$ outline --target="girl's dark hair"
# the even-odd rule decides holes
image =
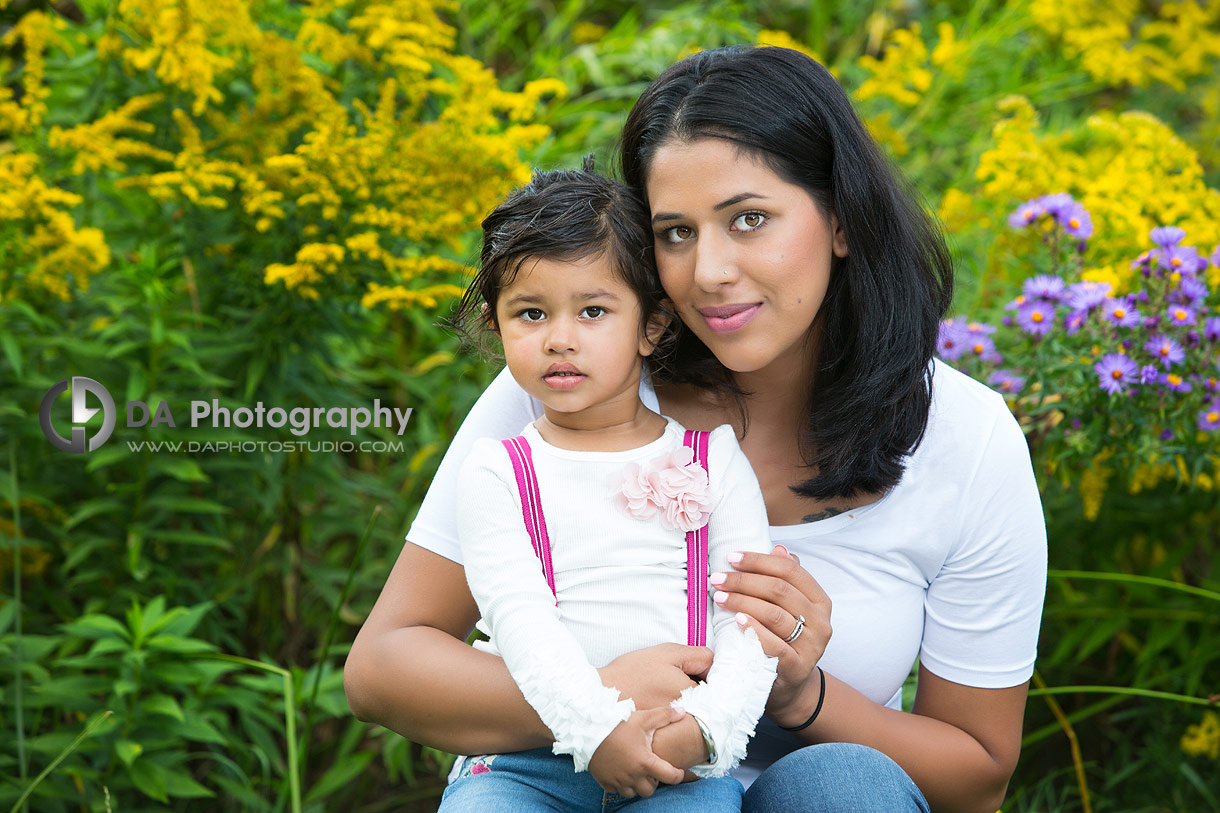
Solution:
[[[823,66],[796,51],[773,47],[736,46],[694,54],[669,68],[644,91],[629,114],[620,141],[623,179],[644,196],[649,168],[658,148],[667,143],[708,138],[726,139],[765,164],[786,181],[806,189],[825,216],[836,215],[847,241],[848,257],[833,258],[828,291],[814,322],[817,352],[814,386],[809,394],[806,437],[801,438],[807,464],[816,468],[816,476],[791,487],[798,494],[818,500],[881,492],[900,482],[905,456],[914,451],[925,433],[931,400],[932,364],[938,326],[952,300],[952,264],[940,227],[873,141],[841,87]],[[725,369],[690,331],[684,331],[668,369],[656,371],[662,380],[692,383],[712,390],[732,392]]]
[[[501,291],[511,283],[526,261],[544,259],[571,262],[605,256],[620,279],[630,287],[640,301],[642,325],[659,316],[667,317],[671,327],[680,324],[665,298],[653,261],[653,240],[647,207],[626,185],[593,172],[593,155],[588,155],[580,170],[535,171],[529,183],[515,190],[483,220],[479,269],[449,322],[468,335],[483,333],[488,326],[497,331],[496,308]],[[649,361],[655,370],[662,365],[673,336],[668,328]],[[481,312],[485,303],[490,314],[486,321]]]

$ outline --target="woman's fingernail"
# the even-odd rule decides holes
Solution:
[[[717,605],[723,605],[727,600],[729,596],[728,592],[720,591],[719,590],[714,592],[713,599]]]
[[[773,551],[773,554],[782,556],[787,557],[790,555],[788,550],[785,546],[781,545],[776,545]]]
[[[744,628],[748,625],[749,619],[747,615],[739,611],[736,615],[736,620],[739,625]]]
[[[727,578],[727,574],[720,572],[715,572],[709,578],[709,582],[713,585],[719,586],[725,582]]]
[[[739,552],[734,552],[727,555],[727,561],[731,564],[737,564],[741,562],[743,558],[743,553]]]

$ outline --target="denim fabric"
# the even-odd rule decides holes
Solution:
[[[915,784],[895,762],[881,752],[865,746],[847,743],[828,743],[809,746],[793,752],[775,762],[756,779],[746,792],[742,809],[748,813],[929,813],[928,804]]]
[[[445,791],[438,813],[533,813],[537,811],[608,813],[626,808],[631,813],[681,813],[685,811],[707,811],[711,813],[740,813],[743,790],[741,784],[730,776],[675,785],[661,785],[651,797],[626,798],[603,790],[588,771],[576,774],[571,757],[554,755],[548,747],[524,752],[467,758],[458,775]]]

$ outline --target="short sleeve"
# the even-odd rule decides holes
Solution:
[[[925,626],[920,656],[920,663],[940,678],[978,688],[1007,688],[1026,682],[1033,673],[1047,575],[1047,545],[1045,520],[1025,438],[1019,426],[998,395],[997,418],[974,471],[962,489],[957,539],[928,588],[925,603]]]
[[[461,564],[462,558],[456,525],[457,509],[456,493],[458,472],[478,439],[485,438],[500,440],[516,436],[528,424],[541,414],[537,405],[517,383],[506,368],[493,381],[479,398],[466,417],[445,454],[406,537],[407,541]]]

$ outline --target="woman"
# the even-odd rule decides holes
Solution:
[[[728,574],[712,574],[719,604],[757,619],[764,650],[780,660],[766,715],[738,777],[751,784],[744,803],[747,810],[996,810],[1016,763],[1045,585],[1045,528],[1024,437],[998,395],[932,359],[937,326],[950,301],[950,266],[943,240],[879,153],[841,89],[821,66],[796,52],[774,48],[732,48],[693,55],[670,68],[645,91],[628,117],[622,140],[622,174],[649,204],[661,281],[687,329],[672,369],[656,370],[640,391],[646,404],[696,430],[731,422],[762,486],[775,548],[771,555],[747,554]],[[509,437],[539,412],[512,380],[502,374],[475,405],[446,456],[380,598],[353,646],[344,679],[354,713],[419,741],[459,753],[484,754],[545,746],[551,740],[499,661],[462,643],[477,618],[458,560],[452,490],[456,468],[477,436]],[[674,645],[634,652],[602,668],[603,683],[650,707],[669,701],[710,665],[707,651]],[[653,749],[675,765],[695,765],[708,758],[694,721],[683,720],[658,731]],[[913,715],[900,711],[901,685],[918,656],[921,665]]]

